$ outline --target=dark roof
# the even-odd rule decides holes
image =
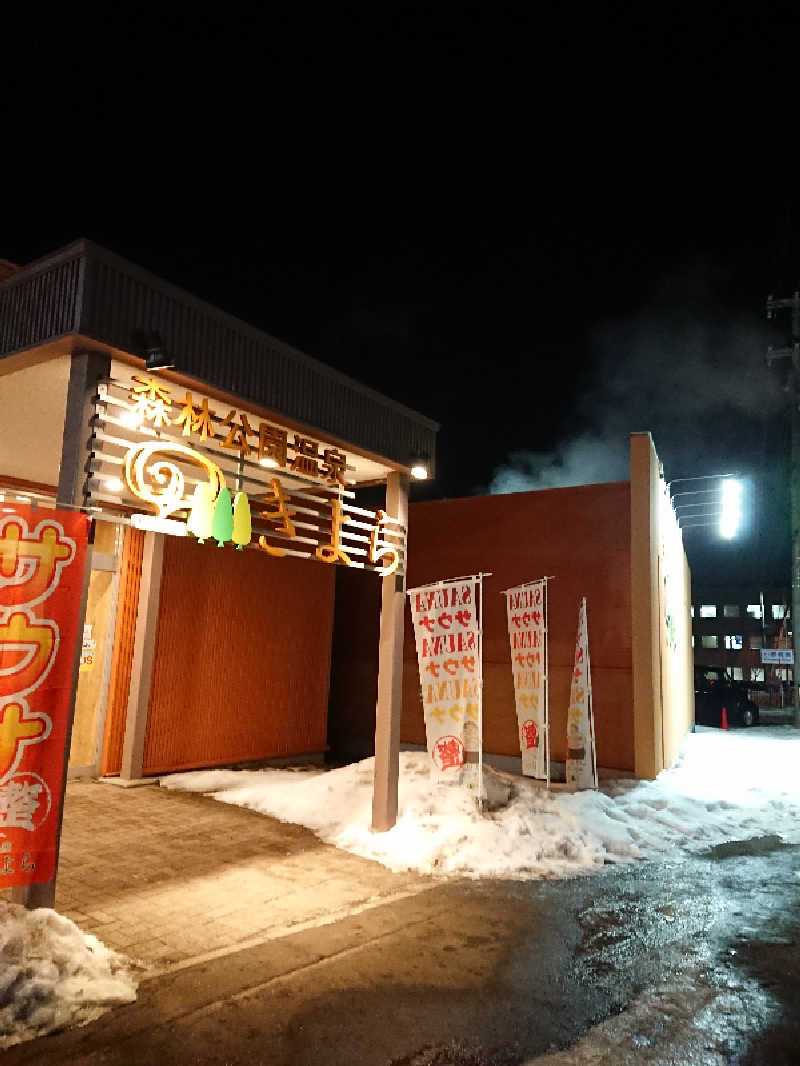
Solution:
[[[417,457],[426,457],[433,466],[438,424],[99,246],[81,239],[23,268],[0,282],[0,358],[76,334],[119,350],[138,355],[134,338],[137,331],[156,331],[179,372],[393,462],[407,466]]]

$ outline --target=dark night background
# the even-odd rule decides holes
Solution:
[[[796,16],[792,6],[772,5],[759,14],[726,6],[692,9],[607,5],[591,14],[541,5],[533,9],[464,10],[452,16],[401,6],[368,17],[349,7],[321,17],[309,8],[290,14],[148,19],[136,8],[86,21],[10,26],[7,39],[21,42],[4,75],[5,189],[0,255],[22,264],[81,236],[87,236],[440,422],[437,478],[412,490],[416,499],[627,478],[627,435],[650,429],[668,479],[735,470],[752,479],[751,525],[736,543],[720,543],[711,527],[685,533],[694,580],[789,581],[788,412],[779,369],[766,369],[765,346],[788,341],[788,320],[770,326],[763,313],[768,292],[789,296],[800,280],[800,214],[792,158]]]

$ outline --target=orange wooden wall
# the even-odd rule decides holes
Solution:
[[[104,777],[120,773],[130,685],[138,606],[144,539],[143,531],[128,527],[125,531],[121,563],[117,615],[114,639],[108,706],[104,730],[104,738],[100,772]]]
[[[566,716],[580,596],[586,594],[599,765],[632,771],[634,765],[632,687],[630,572],[630,486],[621,483],[411,504],[409,519],[409,588],[451,576],[493,571],[485,583],[484,641],[484,744],[486,752],[519,756],[509,645],[503,588],[546,575],[556,576],[550,587],[551,723],[552,758],[558,762],[565,758]],[[361,580],[344,575],[349,607],[345,633],[336,632],[343,651],[334,662],[331,707],[331,734],[338,737],[343,754],[359,745],[364,754],[374,741],[377,658],[377,591]],[[402,742],[425,744],[425,732],[414,638],[407,608],[404,656]]]
[[[630,491],[628,482],[412,504],[409,521],[409,587],[453,576],[489,571],[494,575],[484,582],[484,749],[490,753],[519,756],[505,601],[501,589],[544,576],[555,576],[549,587],[551,755],[557,762],[565,759],[566,719],[580,596],[586,595],[596,731],[598,765],[632,771],[634,763],[632,689],[630,581]],[[406,620],[402,741],[424,744],[425,734],[414,639],[408,610]]]
[[[144,753],[145,774],[325,750],[334,584],[333,566],[289,557],[277,559],[255,550],[236,551],[182,538],[166,537],[152,690]]]

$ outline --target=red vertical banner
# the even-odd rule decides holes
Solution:
[[[54,877],[61,797],[80,602],[90,519],[79,512],[35,511],[28,507],[15,505],[0,509],[0,888],[49,881]]]

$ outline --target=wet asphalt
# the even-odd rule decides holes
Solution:
[[[111,1013],[85,1029],[58,1034],[5,1052],[2,1063],[49,1063],[237,1066],[357,1064],[361,1066],[512,1066],[522,1063],[682,1063],[700,1065],[783,1066],[800,1062],[800,850],[783,846],[775,837],[728,844],[680,861],[605,867],[596,874],[567,881],[501,882],[437,881],[422,893],[142,983],[137,1003]]]

